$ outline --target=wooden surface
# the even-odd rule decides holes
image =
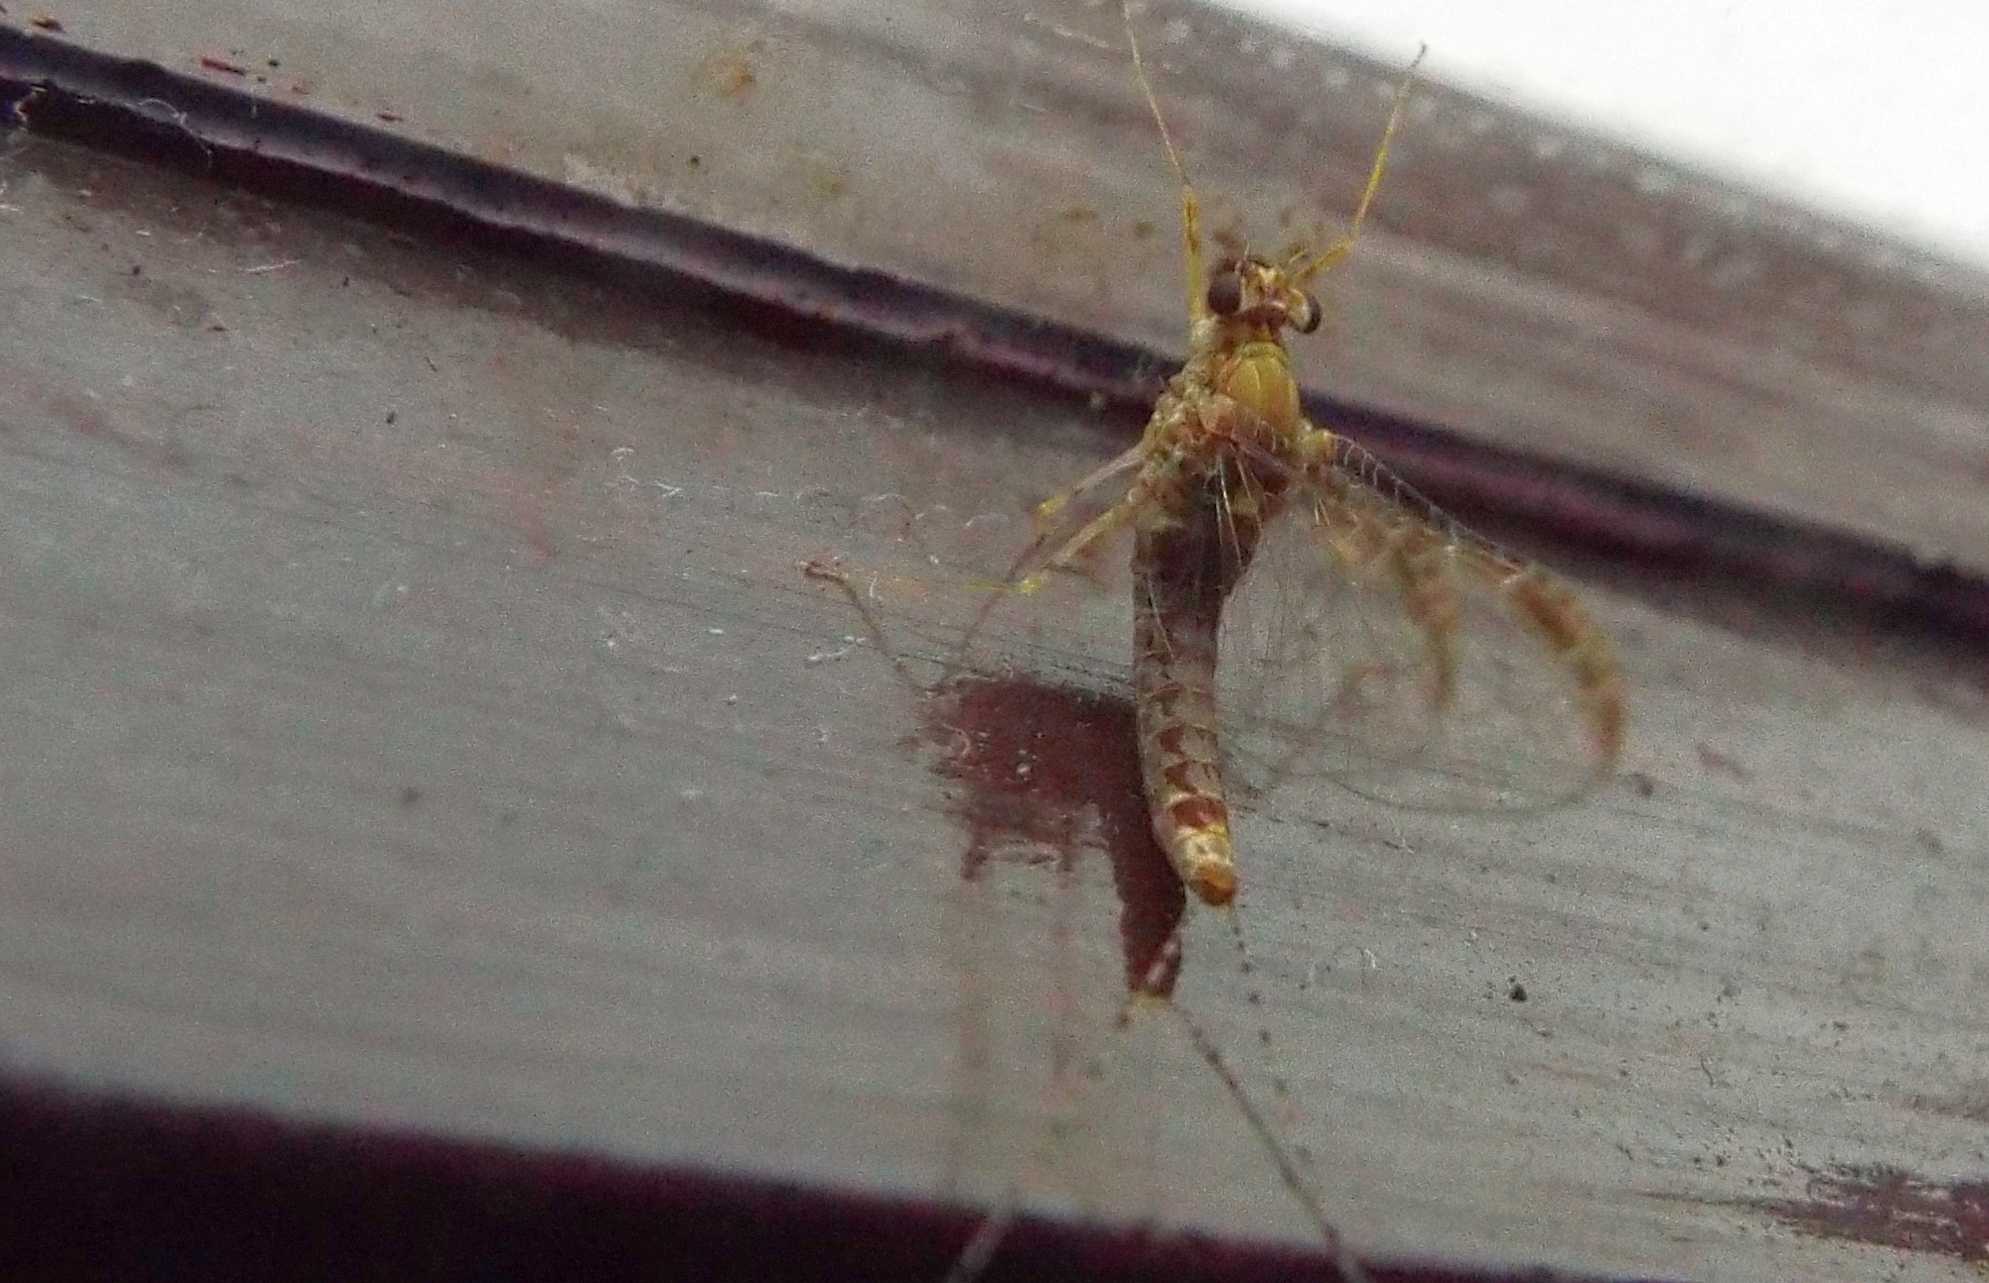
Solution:
[[[949,732],[999,732],[1043,763],[1121,714],[1131,613],[1116,587],[998,616],[987,651],[1014,670],[969,696],[923,697],[978,599],[951,559],[1020,529],[1026,504],[1103,459],[1115,438],[1083,407],[941,365],[741,329],[668,299],[272,203],[15,134],[0,154],[0,656],[0,1064],[91,1085],[987,1201],[1019,1179],[1032,1205],[1297,1239],[1306,1227],[1209,1073],[1164,1021],[1110,1028],[1123,982],[1122,873],[1103,858],[1124,794],[1016,790],[961,773]],[[1336,792],[1280,794],[1240,820],[1246,918],[1266,1006],[1250,1006],[1220,922],[1191,912],[1180,1003],[1210,1025],[1260,1099],[1289,1077],[1279,1134],[1309,1155],[1328,1206],[1363,1250],[1725,1278],[1948,1278],[1979,1264],[1989,1078],[1985,692],[1980,655],[1731,585],[1674,584],[1587,564],[1588,599],[1619,640],[1635,703],[1625,778],[1589,805],[1518,825],[1371,809]],[[1952,513],[1948,475],[1915,490],[1864,447],[1864,477],[1762,463],[1836,498]],[[854,570],[913,685],[888,664],[849,602],[797,566],[833,554]],[[1856,385],[1952,405],[1973,391],[1868,369]],[[1735,431],[1821,412],[1787,382]],[[1667,415],[1704,412],[1698,383],[1653,392]],[[1682,318],[1700,351],[1733,354],[1718,323]],[[1430,251],[1501,299],[1526,291]],[[1645,450],[1619,422],[1596,449]],[[1377,263],[1424,261],[1380,243]]]
[[[0,991],[9,1064],[118,1087],[986,1199],[1027,1171],[1033,1198],[1109,1214],[1297,1236],[1304,1228],[1208,1074],[1160,1023],[1119,1042],[1107,1027],[1122,974],[1113,878],[1095,858],[1064,879],[1014,852],[968,884],[957,782],[936,777],[920,708],[839,597],[797,573],[800,559],[830,552],[883,572],[880,618],[909,653],[942,650],[968,609],[880,509],[1006,515],[1098,453],[1083,412],[946,372],[784,347],[637,299],[38,144],[10,156],[4,366],[4,813]],[[1637,702],[1630,780],[1589,806],[1517,828],[1364,810],[1341,795],[1289,799],[1242,822],[1247,906],[1277,1059],[1260,1057],[1223,933],[1192,917],[1181,1002],[1209,1022],[1262,1094],[1268,1063],[1289,1074],[1303,1112],[1281,1124],[1316,1157],[1327,1199],[1357,1242],[1375,1249],[1731,1277],[1943,1277],[1956,1261],[1800,1235],[1758,1205],[1805,1198],[1811,1174],[1887,1164],[1939,1185],[1981,1170],[1985,1076],[1982,690],[1971,667],[1876,644],[1820,655],[1772,614],[1707,622],[1597,587],[1590,598],[1619,638]],[[1001,645],[1035,678],[1123,691],[1127,608],[1116,594],[1048,619],[1004,618]],[[1082,1126],[1037,1164],[1056,1059]]]
[[[692,215],[815,253],[1172,352],[1181,341],[1172,184],[1130,76],[1115,4],[1004,1],[960,7],[846,0],[810,5],[605,2],[566,12],[549,34],[542,4],[508,0],[467,7],[349,1],[164,0],[67,12],[64,39],[169,68],[277,104],[300,105],[630,202]],[[1328,280],[1329,338],[1316,341],[1306,377],[1344,400],[1446,425],[1471,437],[1714,496],[1754,510],[1832,525],[1980,569],[1989,566],[1989,506],[1980,501],[1989,458],[1989,279],[1982,273],[1648,156],[1571,122],[1543,121],[1443,86],[1444,33],[1426,32],[1433,50],[1360,257]],[[1295,230],[1339,227],[1361,185],[1398,68],[1306,44],[1223,12],[1156,5],[1143,15],[1160,94],[1209,202],[1211,226],[1278,243]],[[180,109],[167,89],[146,110],[167,121]]]

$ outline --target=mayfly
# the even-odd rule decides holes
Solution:
[[[1378,768],[1440,776],[1440,786],[1474,786],[1469,741],[1505,735],[1502,754],[1526,756],[1532,736],[1473,732],[1484,688],[1511,718],[1569,722],[1575,768],[1548,764],[1546,794],[1573,797],[1608,776],[1622,748],[1627,716],[1623,681],[1610,642],[1563,584],[1451,521],[1350,440],[1305,418],[1285,332],[1314,333],[1322,310],[1309,285],[1352,252],[1380,184],[1416,66],[1397,85],[1389,118],[1347,233],[1321,247],[1297,246],[1276,258],[1245,252],[1206,265],[1199,200],[1163,115],[1122,0],[1134,71],[1178,183],[1188,318],[1188,358],[1159,396],[1139,443],[1036,510],[1037,535],[1007,574],[1008,591],[1031,593],[1109,534],[1133,528],[1134,682],[1141,770],[1154,834],[1184,884],[1207,905],[1228,905],[1239,887],[1218,735],[1217,646],[1234,653],[1236,715],[1282,772],[1321,766],[1335,735],[1386,739]],[[1471,636],[1477,616],[1533,651],[1533,661]],[[1549,669],[1549,697],[1514,693],[1513,668]],[[1230,608],[1246,584],[1271,608]],[[1318,769],[1361,787],[1361,769]],[[1385,609],[1399,626],[1376,630],[1371,619]],[[1003,594],[992,596],[974,631]]]
[[[1125,0],[1121,4],[1134,72],[1178,185],[1188,321],[1188,358],[1159,396],[1138,444],[1036,508],[1037,531],[959,643],[964,655],[999,602],[1036,591],[1116,532],[1133,530],[1135,725],[1150,828],[1184,887],[1209,906],[1229,906],[1240,890],[1223,769],[1225,752],[1271,763],[1277,775],[1323,775],[1360,793],[1391,796],[1391,776],[1412,777],[1408,799],[1557,801],[1595,787],[1614,769],[1628,721],[1623,681],[1610,643],[1570,591],[1546,573],[1455,524],[1348,439],[1305,418],[1285,333],[1313,334],[1323,318],[1311,285],[1353,251],[1381,182],[1415,69],[1402,78],[1347,233],[1322,246],[1296,246],[1275,257],[1243,251],[1206,262],[1199,199],[1158,103]],[[1342,1278],[1365,1277],[1281,1144],[1199,1024],[1168,1002],[1200,1054],[1217,1073],[1319,1231]],[[1014,1208],[991,1215],[956,1262],[949,1280],[975,1279],[990,1260]],[[1224,654],[1224,698],[1218,701],[1218,650]]]

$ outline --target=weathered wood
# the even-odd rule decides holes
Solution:
[[[906,689],[843,599],[796,568],[826,553],[877,573],[875,611],[923,681],[976,600],[905,535],[983,534],[1103,454],[1082,408],[933,366],[767,340],[697,313],[453,245],[431,245],[38,142],[7,155],[0,399],[0,1021],[9,1065],[119,1088],[989,1200],[1022,1175],[1033,1200],[1259,1234],[1305,1230],[1209,1075],[1163,1022],[1108,1028],[1123,982],[1118,898],[1105,861],[1033,865],[999,831],[975,833],[930,704]],[[1958,1256],[1853,1246],[1794,1233],[1764,1205],[1808,1200],[1810,1176],[1893,1167],[1940,1187],[1980,1171],[1989,1058],[1984,704],[1979,662],[1877,637],[1823,648],[1811,619],[1671,605],[1598,586],[1592,600],[1621,642],[1636,704],[1628,780],[1591,805],[1520,826],[1374,811],[1336,794],[1286,796],[1241,823],[1246,911],[1275,1047],[1264,1053],[1219,925],[1192,915],[1181,1002],[1213,1026],[1260,1096],[1285,1072],[1301,1110],[1280,1125],[1315,1157],[1328,1205],[1364,1247],[1738,1278],[1946,1276]],[[1130,612],[1116,593],[998,615],[994,644],[1034,679],[1121,690]],[[1059,1109],[1082,1122],[1035,1163]],[[1064,845],[1090,849],[1083,807]],[[964,882],[977,839],[994,863]],[[1070,712],[1028,728],[1073,735]]]
[[[372,4],[175,0],[71,14],[65,38],[346,117],[633,202],[685,212],[820,254],[1168,350],[1181,343],[1171,186],[1128,68],[1115,6],[987,3],[968,8],[867,3],[592,4],[546,39],[543,7],[520,0],[398,10],[388,22]],[[1328,291],[1334,331],[1307,376],[1332,394],[1506,444],[1989,567],[1989,507],[1979,501],[1989,430],[1989,281],[1982,273],[1639,153],[1621,143],[1432,83],[1419,87],[1368,245]],[[1163,99],[1220,227],[1276,242],[1296,227],[1339,224],[1360,186],[1397,71],[1218,11],[1155,7],[1144,15]],[[200,63],[217,50],[240,49],[246,76]],[[1441,63],[1443,31],[1424,32]]]

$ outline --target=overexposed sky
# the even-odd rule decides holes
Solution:
[[[1427,75],[1588,127],[1836,215],[1879,226],[1928,248],[1989,265],[1989,0],[1913,0],[1859,4],[1781,0],[1624,0],[1505,0],[1497,4],[1436,0],[1220,0],[1230,5],[1393,61],[1407,61],[1420,41],[1430,45]]]

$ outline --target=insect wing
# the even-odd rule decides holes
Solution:
[[[1622,735],[1622,684],[1606,641],[1573,597],[1540,569],[1512,557],[1451,521],[1359,449],[1348,446],[1330,476],[1319,481],[1287,472],[1286,501],[1224,609],[1218,677],[1226,743],[1238,782],[1263,792],[1306,779],[1327,779],[1363,796],[1421,810],[1521,811],[1569,800],[1591,789],[1612,767]],[[1251,470],[1275,475],[1282,465],[1251,457]]]

